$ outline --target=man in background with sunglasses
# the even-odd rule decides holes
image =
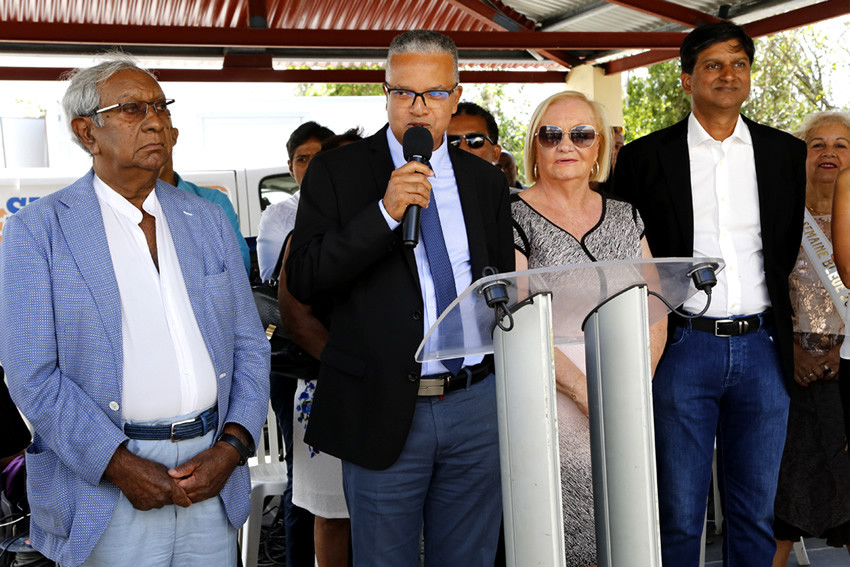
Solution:
[[[447,138],[450,145],[457,147],[475,155],[493,164],[498,161],[501,151],[501,147],[498,143],[498,126],[492,114],[477,104],[470,102],[462,102],[457,105],[457,110],[452,117],[447,132]]]
[[[305,438],[307,444],[342,459],[343,482],[351,523],[354,565],[363,566],[419,565],[419,535],[424,532],[426,566],[493,565],[501,516],[500,468],[492,356],[478,356],[419,364],[414,352],[427,331],[447,305],[489,266],[508,272],[514,267],[506,178],[497,168],[448,144],[445,134],[463,89],[458,85],[457,50],[450,38],[435,32],[417,30],[398,35],[389,47],[385,87],[389,125],[367,139],[315,156],[305,177],[286,271],[288,290],[302,304],[330,303],[330,323]],[[427,163],[404,159],[404,134],[415,125],[424,128],[423,147],[433,151]],[[403,244],[401,223],[410,205],[422,206],[419,243],[411,247]]]
[[[724,564],[770,567],[776,548],[772,528],[774,499],[785,436],[789,398],[786,388],[793,376],[792,312],[787,279],[794,266],[801,241],[805,185],[806,144],[790,135],[753,122],[739,113],[749,94],[754,45],[742,28],[727,21],[698,27],[685,38],[681,47],[682,87],[692,97],[692,113],[682,122],[626,145],[620,152],[614,174],[614,193],[636,204],[645,223],[647,239],[654,257],[723,257],[725,264],[705,315],[691,319],[670,315],[668,342],[653,381],[662,555],[664,565],[687,567],[697,566],[716,438],[718,477],[724,504]],[[683,304],[686,311],[697,314],[705,307],[706,295],[698,294]]]
[[[172,143],[169,104],[154,76],[126,58],[117,58],[74,72],[62,103],[75,141],[92,156],[92,169],[74,184],[26,206],[6,221],[0,252],[0,350],[12,398],[34,427],[34,437],[26,456],[33,547],[62,566],[167,565],[236,565],[236,532],[250,512],[250,481],[246,463],[262,430],[268,407],[269,346],[257,313],[235,235],[221,207],[156,179],[170,156]]]

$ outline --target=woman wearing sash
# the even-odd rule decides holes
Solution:
[[[829,545],[840,547],[850,544],[850,459],[847,454],[838,383],[839,352],[844,333],[842,314],[837,307],[847,290],[843,286],[833,287],[835,269],[830,260],[831,245],[829,239],[834,185],[839,172],[850,165],[850,116],[843,112],[818,112],[805,117],[799,136],[807,143],[807,169],[806,210],[803,244],[789,282],[794,311],[795,351],[795,385],[792,389],[786,443],[781,466],[775,506],[774,531],[778,546],[773,566],[786,566],[793,543],[801,537],[826,538]],[[826,286],[836,290],[831,295]]]

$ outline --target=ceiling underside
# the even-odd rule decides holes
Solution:
[[[751,37],[760,37],[850,13],[850,0],[617,0],[0,0],[0,55],[46,54],[55,56],[89,54],[117,47],[141,57],[188,60],[211,59],[214,64],[190,69],[158,68],[162,80],[209,81],[348,82],[382,82],[384,73],[380,68],[391,38],[403,30],[424,28],[445,32],[460,48],[463,82],[562,82],[570,67],[587,63],[600,66],[608,73],[616,73],[677,57],[682,38],[689,30],[722,17],[743,25]],[[64,69],[18,64],[0,68],[0,80],[48,80],[58,78]]]

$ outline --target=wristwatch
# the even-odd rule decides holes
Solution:
[[[253,441],[250,442],[250,446],[246,446],[237,436],[223,432],[219,437],[216,442],[221,441],[229,444],[235,448],[240,456],[238,466],[245,465],[247,461],[255,452]]]

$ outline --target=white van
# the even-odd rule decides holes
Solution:
[[[183,178],[200,186],[216,188],[227,194],[233,204],[239,219],[241,231],[255,257],[257,229],[262,211],[269,205],[285,199],[297,190],[297,186],[285,166],[278,167],[255,169],[231,169],[200,171],[177,171]],[[67,186],[83,175],[85,171],[70,172],[46,168],[21,168],[17,169],[0,169],[0,242],[5,219],[25,206],[43,196]]]

